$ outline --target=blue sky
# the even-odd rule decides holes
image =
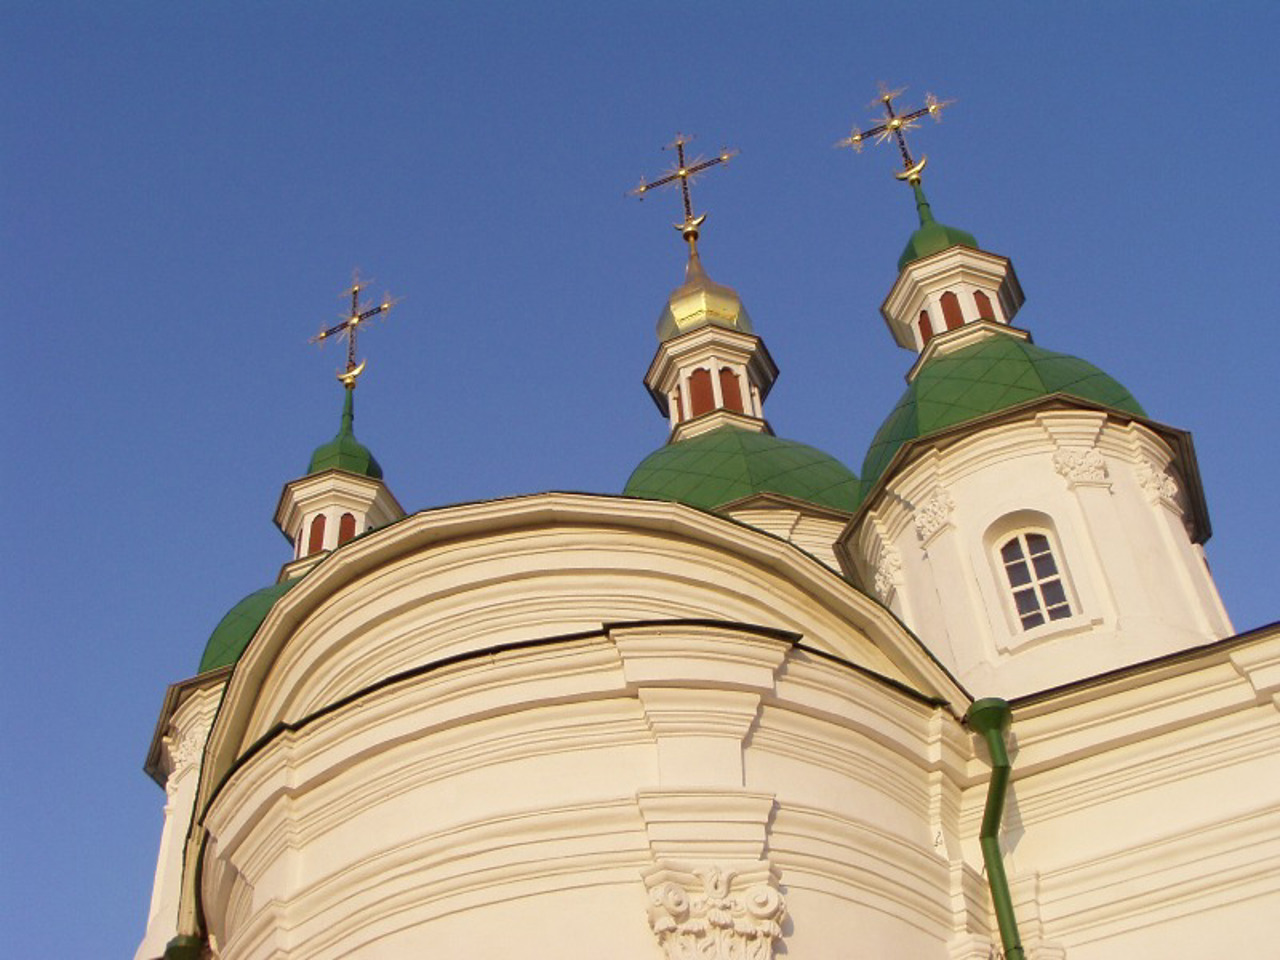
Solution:
[[[912,142],[931,159],[925,180],[935,214],[1015,261],[1028,301],[1018,319],[1043,346],[1087,357],[1127,385],[1155,419],[1193,431],[1215,532],[1207,553],[1237,630],[1276,620],[1276,336],[1280,212],[1270,180],[1277,142],[1276,4],[792,4],[28,3],[0,3],[0,182],[9,398],[4,425],[3,502],[9,537],[0,584],[4,643],[0,872],[5,955],[131,956],[145,922],[164,795],[140,770],[166,684],[192,675],[209,632],[237,598],[272,581],[289,548],[270,521],[280,489],[338,427],[340,350],[307,346],[307,337],[337,318],[353,266],[406,300],[360,342],[370,366],[358,392],[357,435],[377,452],[393,490],[408,509],[548,489],[618,492],[636,463],[665,440],[665,425],[642,387],[659,310],[683,271],[674,193],[627,201],[624,191],[671,161],[659,148],[682,129],[706,151],[735,145],[742,155],[695,186],[695,205],[710,213],[701,248],[711,277],[737,287],[783,373],[766,410],[778,434],[814,444],[858,468],[873,433],[900,393],[911,355],[895,347],[877,313],[915,214],[889,148],[837,151],[831,144],[870,119],[878,80],[959,100],[941,125],[926,124]]]

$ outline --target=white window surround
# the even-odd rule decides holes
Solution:
[[[1104,622],[1103,607],[1092,587],[1084,544],[1077,544],[1069,529],[1060,529],[1049,515],[1038,510],[1024,509],[1006,513],[989,522],[978,546],[984,556],[984,563],[974,565],[979,572],[980,586],[996,604],[988,604],[996,646],[1001,652],[1011,653],[1047,638],[1057,638],[1090,630]],[[1041,533],[1048,539],[1071,611],[1070,616],[1048,621],[1028,629],[1022,626],[1000,550],[1011,538],[1028,533]]]

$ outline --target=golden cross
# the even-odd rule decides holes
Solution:
[[[354,389],[357,379],[365,369],[366,361],[356,362],[356,343],[359,326],[374,317],[388,312],[399,301],[392,299],[387,293],[379,304],[370,307],[360,302],[360,293],[369,284],[361,282],[358,271],[353,274],[352,286],[341,294],[344,298],[349,293],[351,298],[348,316],[340,323],[323,330],[308,341],[312,343],[321,343],[335,335],[347,342],[346,368],[336,376],[348,390]]]
[[[881,84],[880,95],[871,105],[881,104],[885,110],[879,124],[864,132],[854,127],[849,137],[836,143],[838,147],[848,146],[860,152],[867,138],[874,137],[879,144],[891,137],[895,139],[903,160],[904,170],[895,174],[897,178],[913,184],[919,183],[921,173],[927,162],[927,157],[922,156],[919,162],[914,161],[908,149],[903,131],[916,128],[918,120],[927,115],[940,122],[942,110],[954,102],[953,100],[940,101],[930,93],[926,94],[925,107],[900,115],[895,113],[892,101],[906,91],[904,87],[890,92]]]
[[[682,193],[684,213],[684,222],[673,225],[689,244],[692,252],[696,252],[696,241],[699,235],[699,228],[706,218],[706,214],[694,217],[689,185],[697,176],[709,168],[726,162],[737,154],[736,150],[724,149],[716,156],[710,159],[699,158],[690,163],[686,159],[684,146],[694,139],[677,133],[676,139],[664,149],[675,149],[677,153],[677,162],[666,174],[651,183],[642,180],[628,195],[642,198],[650,190],[678,182]]]

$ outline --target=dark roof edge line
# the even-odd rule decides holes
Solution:
[[[1215,653],[1223,653],[1258,640],[1267,639],[1269,634],[1280,636],[1280,620],[1244,632],[1139,662],[1012,699],[1008,702],[1014,710],[1033,705],[1061,696],[1099,686],[1147,671],[1197,659]]]
[[[1132,422],[1139,423],[1166,439],[1177,453],[1187,453],[1186,462],[1191,468],[1186,472],[1192,511],[1196,521],[1197,543],[1206,543],[1211,534],[1208,510],[1190,435],[1187,431],[1164,424],[1149,417],[1132,413],[1062,391],[1058,391],[955,424],[903,442],[860,501],[850,522],[850,527],[860,523],[870,502],[881,494],[889,479],[901,470],[912,458],[916,450],[979,429],[1014,420],[1035,409],[1059,404],[1096,410]]]
[[[172,715],[194,691],[225,682],[235,664],[228,664],[168,685],[142,770],[163,789],[166,781],[160,775],[159,763],[161,747]]]
[[[597,629],[499,644],[450,656],[392,674],[332,702],[295,721],[277,722],[236,758],[212,790],[196,822],[201,825],[226,784],[239,770],[283,734],[297,731],[374,693],[407,680],[415,679],[458,664],[517,651],[577,642],[593,638],[605,638],[613,630],[668,626],[723,627],[764,636],[786,643],[790,646],[840,665],[876,681],[917,702],[934,707],[951,707],[948,701],[927,695],[907,685],[836,655],[800,643],[800,634],[774,627],[715,619],[656,619],[604,623]]]

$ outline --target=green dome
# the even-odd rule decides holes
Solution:
[[[900,272],[910,263],[955,246],[965,246],[977,249],[979,244],[973,235],[963,230],[941,224],[934,220],[929,204],[919,184],[915,183],[913,187],[916,197],[920,226],[910,237],[904,250],[898,261],[898,268]]]
[[[199,667],[200,673],[233,664],[237,661],[276,602],[302,579],[297,578],[272,585],[252,593],[233,606],[215,628],[206,645]]]
[[[344,406],[340,429],[334,439],[316,448],[311,458],[307,472],[308,475],[335,469],[380,480],[383,475],[382,469],[370,450],[356,440],[353,431],[353,389],[347,388],[345,392]]]
[[[708,509],[758,493],[775,493],[848,512],[854,509],[858,487],[856,475],[832,456],[804,444],[730,426],[724,426],[701,435],[664,446],[647,457],[633,472],[624,489],[625,495],[673,501]]]
[[[862,493],[871,489],[903,444],[947,428],[1038,398],[1061,393],[1130,414],[1142,416],[1146,413],[1126,388],[1092,364],[1072,356],[1045,350],[1012,335],[998,334],[947,354],[936,354],[924,364],[872,441],[862,467]]]

